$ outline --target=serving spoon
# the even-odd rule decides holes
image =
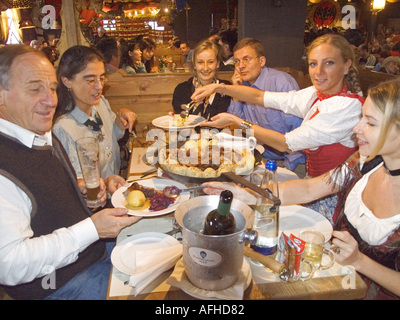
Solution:
[[[180,116],[184,119],[186,119],[189,115],[190,110],[195,106],[195,101],[191,101],[190,103],[186,104],[181,104],[181,108],[185,110],[181,111]]]

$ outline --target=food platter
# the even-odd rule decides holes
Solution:
[[[223,174],[217,177],[204,178],[202,177],[193,177],[175,173],[171,171],[169,171],[166,167],[162,167],[158,162],[154,165],[163,171],[165,175],[169,177],[174,180],[182,181],[183,182],[196,183],[200,183],[212,181],[230,181],[230,179]],[[261,163],[262,159],[262,154],[260,154],[258,150],[254,149],[254,156],[255,160],[254,167]],[[248,172],[243,174],[243,175],[247,175],[251,173],[253,169]]]
[[[171,152],[171,145],[166,143],[160,144],[155,143],[154,145],[150,146],[146,153],[146,162],[160,170],[168,177],[175,180],[192,183],[201,183],[211,181],[227,181],[231,180],[223,175],[225,174],[211,175],[207,177],[198,175],[199,170],[197,170],[195,175],[188,175],[184,170],[174,170],[173,166],[169,165],[165,160],[167,155]],[[240,173],[234,172],[240,175],[245,176],[251,174],[254,170],[262,161],[263,146],[257,146],[257,148],[251,151],[247,150],[251,155],[252,165],[243,169]],[[176,152],[181,152],[175,150],[182,149],[188,141],[183,142],[179,141],[172,149]],[[219,168],[214,170],[218,173],[225,172]],[[180,159],[179,153],[175,159]],[[201,159],[198,163],[203,163]],[[244,162],[247,167],[248,162]]]
[[[145,206],[136,210],[133,210],[128,207],[129,211],[128,214],[131,215],[145,217],[151,217],[163,215],[172,212],[179,206],[180,202],[184,201],[190,198],[190,194],[187,192],[181,194],[176,198],[175,202],[165,209],[156,211],[150,211],[148,207]],[[136,182],[143,186],[146,187],[154,188],[158,190],[162,190],[168,186],[175,186],[180,189],[184,189],[187,187],[183,184],[172,180],[160,178],[154,178],[138,181]],[[126,207],[126,199],[124,193],[128,188],[131,184],[127,187],[121,187],[112,195],[111,202],[114,207]]]

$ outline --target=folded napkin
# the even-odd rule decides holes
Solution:
[[[173,267],[182,254],[182,244],[176,244],[178,245],[154,248],[145,247],[144,244],[142,249],[139,244],[133,256],[134,261],[131,266],[134,270],[134,273],[130,276],[128,284],[133,287],[134,296],[138,294],[161,274],[169,269]]]
[[[243,300],[243,294],[246,289],[250,284],[252,280],[252,276],[250,267],[247,261],[244,259],[242,267],[239,273],[239,277],[235,284],[230,287],[226,289],[217,291],[205,290],[197,287],[192,284],[189,280],[186,274],[182,258],[176,264],[173,272],[170,277],[166,281],[166,283],[179,288],[188,294],[199,299],[204,299],[208,300],[212,299],[221,300]]]

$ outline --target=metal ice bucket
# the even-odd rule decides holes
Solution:
[[[203,229],[205,218],[210,211],[217,208],[219,201],[219,196],[201,196],[193,198],[181,203],[175,211],[175,219],[180,226],[182,231],[183,255],[183,261],[187,276],[191,283],[202,289],[209,290],[223,290],[233,285],[237,280],[243,263],[244,251],[244,241],[255,244],[257,235],[255,231],[247,229],[252,226],[254,217],[253,211],[249,206],[238,200],[233,199],[231,208],[231,212],[234,216],[236,221],[237,232],[228,235],[218,236],[202,235],[201,230]]]

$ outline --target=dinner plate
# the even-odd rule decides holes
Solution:
[[[319,213],[311,209],[302,206],[296,205],[290,206],[280,206],[279,216],[279,225],[280,233],[283,232],[287,235],[293,234],[297,237],[299,237],[301,231],[306,230],[315,230],[321,232],[325,238],[325,242],[329,240],[331,237],[333,229],[331,223],[323,216]]]
[[[157,249],[164,247],[174,246],[180,243],[173,237],[162,233],[152,232],[146,232],[144,233],[140,233],[127,238],[117,244],[114,248],[111,254],[111,261],[114,267],[116,267],[119,271],[128,275],[134,275],[135,271],[135,251],[139,251]]]
[[[174,125],[172,121],[173,117],[168,115],[164,116],[162,116],[157,118],[152,121],[152,124],[157,127],[164,129],[173,129],[178,130],[192,128],[197,126],[201,123],[205,121],[205,118],[197,115],[189,115],[188,117],[185,121],[184,126],[182,126],[178,127]]]
[[[169,213],[174,211],[182,201],[184,201],[190,198],[190,192],[186,192],[180,194],[175,200],[175,202],[165,209],[157,211],[150,211],[149,208],[144,207],[143,209],[133,210],[129,209],[128,214],[131,215],[145,217],[152,217],[161,215]],[[167,186],[175,186],[180,189],[184,189],[187,187],[185,185],[180,183],[173,180],[158,178],[152,178],[150,179],[135,181],[139,184],[145,187],[149,187],[154,188],[158,190],[163,190]],[[123,194],[128,188],[131,184],[127,187],[121,187],[112,195],[111,202],[114,207],[125,207],[126,199]]]

